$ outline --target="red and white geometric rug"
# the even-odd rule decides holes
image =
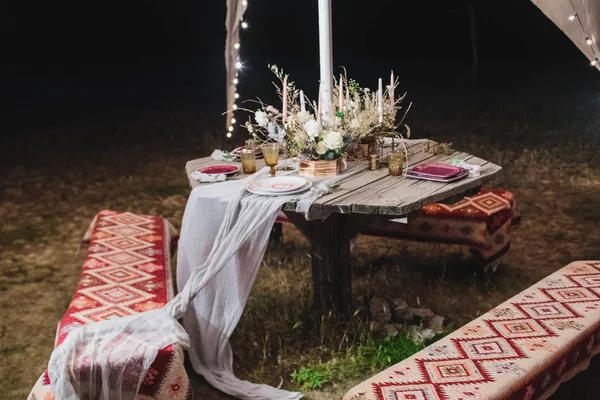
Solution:
[[[104,210],[100,212],[92,223],[86,237],[89,241],[87,258],[83,265],[81,278],[69,306],[58,327],[56,345],[62,343],[72,329],[82,325],[108,319],[117,318],[159,308],[173,297],[173,288],[171,276],[170,252],[171,244],[175,231],[165,218]],[[183,351],[179,346],[170,346],[160,351],[150,368],[139,391],[138,399],[187,399],[191,397],[191,390],[183,362],[184,358]],[[49,400],[53,399],[50,389],[50,382],[46,371],[42,375],[31,392],[29,399]]]
[[[398,223],[383,219],[379,219],[360,233],[377,236],[394,237],[408,240],[463,245],[469,247],[469,252],[482,261],[483,265],[491,265],[499,263],[508,252],[510,248],[512,230],[520,224],[520,217],[514,197],[512,192],[501,189],[488,189],[484,188],[477,194],[450,205],[435,203],[423,206],[416,216],[407,223]]]
[[[588,366],[590,357],[600,352],[600,261],[572,263],[463,327],[404,361],[389,368],[357,386],[344,396],[344,400],[442,400],[547,399],[560,384]]]

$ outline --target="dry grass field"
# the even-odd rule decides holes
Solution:
[[[221,141],[197,110],[169,111],[162,110],[87,115],[70,124],[35,129],[3,138],[0,188],[0,399],[24,399],[44,368],[52,350],[56,324],[66,308],[79,277],[81,256],[77,254],[78,242],[94,214],[102,208],[163,215],[179,227],[189,188],[183,168],[186,160],[206,155]],[[353,251],[354,298],[367,294],[404,299],[411,304],[419,303],[452,320],[456,328],[573,260],[600,259],[600,127],[599,100],[591,95],[570,94],[557,96],[505,93],[501,95],[473,95],[457,101],[452,94],[430,96],[425,102],[415,102],[409,121],[415,136],[454,142],[455,147],[504,166],[504,174],[489,186],[513,190],[524,221],[514,234],[512,248],[505,264],[492,276],[483,275],[456,257],[453,247],[360,237]],[[292,227],[284,227],[284,245],[270,247],[243,316],[233,338],[236,372],[241,378],[298,389],[290,374],[304,367],[320,372],[328,382],[307,394],[308,399],[335,399],[383,363],[377,350],[386,339],[371,337],[367,324],[356,319],[347,324],[325,321],[318,332],[310,318],[310,262],[307,241]],[[198,398],[227,398],[206,387],[200,378],[194,378]],[[564,386],[555,399],[582,398],[574,384]]]

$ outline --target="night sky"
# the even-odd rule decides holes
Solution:
[[[225,0],[137,0],[90,2],[84,1],[34,2],[26,0],[5,0],[0,7],[0,29],[3,40],[2,91],[9,105],[20,110],[50,105],[89,108],[204,106],[218,112],[224,109],[224,74]],[[408,89],[423,90],[428,87],[463,86],[470,75],[471,47],[469,24],[469,5],[475,7],[481,67],[479,87],[521,86],[545,72],[566,66],[577,71],[568,77],[592,74],[589,64],[572,43],[528,0],[421,1],[379,0],[362,1],[333,0],[334,65],[347,67],[350,74],[366,85],[374,86],[378,77],[387,75],[392,67]],[[266,64],[275,63],[284,68],[311,95],[316,90],[318,78],[318,55],[317,0],[251,0],[246,18],[251,28],[243,32],[241,55],[245,67],[240,76],[242,97],[269,96],[271,76]],[[555,83],[565,79],[551,79]]]

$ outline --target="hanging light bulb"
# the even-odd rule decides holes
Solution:
[[[234,127],[232,126],[229,127],[229,132],[232,132],[234,129]]]
[[[591,64],[593,66],[597,66],[598,64],[598,60],[597,58],[593,60],[592,59]]]
[[[239,49],[240,47],[240,43],[235,43],[234,46],[235,49]]]
[[[227,132],[226,136],[228,137],[226,138],[231,138],[232,135],[231,132]]]
[[[242,20],[241,25],[242,29],[247,29],[249,25],[248,24],[247,22],[243,21]]]
[[[236,85],[240,82],[239,81],[238,78],[234,78],[233,80],[233,84]]]
[[[574,21],[576,19],[577,15],[576,13],[574,14],[573,14],[568,17],[569,21]]]
[[[237,110],[238,106],[235,104],[233,104],[232,108],[233,110]]]
[[[587,44],[591,46],[593,44],[593,40],[591,38],[587,38],[586,41]]]
[[[237,99],[240,97],[238,93],[234,93],[234,98]]]
[[[235,64],[235,68],[237,69],[241,69],[242,67],[242,63],[239,61],[238,60]]]
[[[235,124],[237,122],[235,118],[232,118],[231,121],[232,124]]]
[[[246,7],[248,6],[248,2],[247,0],[243,0],[242,3],[243,6]]]

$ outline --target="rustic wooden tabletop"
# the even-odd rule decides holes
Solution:
[[[390,176],[387,167],[372,171],[368,169],[366,161],[350,161],[348,165],[353,166],[360,162],[364,166],[364,170],[345,179],[336,187],[333,193],[323,196],[313,204],[313,210],[331,213],[380,215],[384,217],[394,217],[403,216],[418,210],[425,205],[457,197],[480,187],[499,173],[502,167],[467,153],[456,151],[450,155],[438,155],[425,151],[428,140],[404,140],[408,151],[408,160],[405,165],[411,167],[426,163],[448,162],[455,157],[464,161],[481,167],[480,177],[468,177],[452,183],[444,183],[413,179],[400,176]],[[186,170],[189,178],[191,173],[199,168],[216,164],[235,164],[241,166],[240,162],[220,162],[207,157],[186,162]],[[284,211],[294,211],[294,204],[288,204],[284,206]],[[190,178],[190,186],[196,187],[202,184]],[[257,168],[262,168],[264,164],[263,160],[257,160]],[[232,179],[242,179],[245,175],[240,173]]]

